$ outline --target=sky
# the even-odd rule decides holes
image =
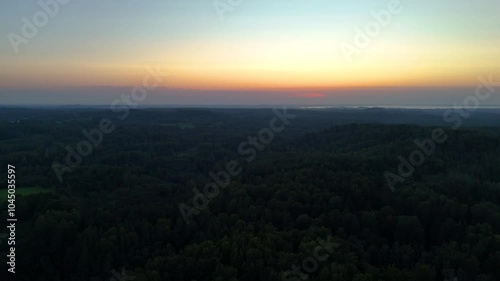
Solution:
[[[149,69],[160,69],[165,74],[148,93],[142,104],[194,104],[198,105],[237,104],[390,105],[434,105],[453,104],[474,93],[480,78],[492,75],[494,81],[500,80],[500,0],[419,0],[382,1],[370,0],[349,1],[341,0],[160,0],[141,1],[137,0],[8,0],[0,2],[0,104],[105,104],[143,84]],[[500,105],[498,94],[485,101],[483,105]]]

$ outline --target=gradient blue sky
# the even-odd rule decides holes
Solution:
[[[30,18],[42,8],[35,1],[8,1],[0,2],[0,104],[83,104],[108,103],[119,93],[140,85],[147,66],[159,66],[170,74],[143,104],[262,104],[289,103],[314,104],[452,104],[473,91],[479,76],[491,74],[500,81],[500,0],[461,1],[443,0],[400,1],[404,11],[393,16],[391,23],[349,62],[338,46],[343,42],[353,44],[356,28],[363,28],[372,18],[371,12],[386,9],[390,1],[290,0],[244,0],[221,20],[215,10],[212,0],[167,1],[95,0],[72,0],[61,6],[59,12],[15,53],[8,38],[9,33],[22,34],[23,17]],[[489,99],[488,104],[500,104],[498,96]]]

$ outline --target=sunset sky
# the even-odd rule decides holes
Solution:
[[[20,0],[0,2],[0,104],[105,104],[121,92],[141,84],[147,67],[159,67],[169,74],[144,104],[266,104],[285,103],[308,104],[447,104],[459,100],[478,84],[478,77],[491,74],[500,82],[500,0],[440,0],[400,1],[402,10],[362,48],[348,60],[339,46],[343,43],[354,45],[357,28],[361,29],[374,20],[371,12],[387,9],[391,1],[289,0],[244,0],[220,17],[212,0],[152,0],[148,1],[118,0],[71,0],[66,4],[58,4],[58,11],[33,36],[17,46],[18,54],[11,43],[13,34],[21,36],[25,17],[32,22],[34,15],[43,10],[37,1]],[[488,103],[499,105],[500,99],[494,96]]]

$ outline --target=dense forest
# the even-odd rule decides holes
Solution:
[[[12,109],[2,109],[0,116],[0,160],[2,177],[6,178],[6,165],[16,166],[17,258],[17,280],[62,281],[136,280],[166,281],[195,280],[245,281],[268,280],[411,281],[456,280],[498,281],[500,277],[500,149],[499,111],[485,110],[468,119],[461,128],[454,129],[442,119],[442,111],[368,109],[288,110],[295,116],[262,147],[255,146],[254,153],[242,153],[242,144],[269,126],[276,114],[270,109],[136,109],[123,119],[104,109]],[[431,136],[434,128],[443,128],[447,141],[436,145],[432,154],[392,191],[383,175],[388,171],[397,173],[400,155],[406,156],[416,149],[415,141]],[[87,138],[81,131],[92,132],[104,118],[112,120],[113,132],[102,134],[102,141],[76,165],[58,176],[56,170],[68,164],[68,147],[78,151],[78,143]],[[0,202],[2,217],[7,218],[6,186],[2,185]],[[228,163],[239,163],[232,168],[239,171],[229,178],[220,176],[228,173]],[[207,191],[207,183],[221,181],[216,192]],[[6,237],[0,233],[2,256],[6,256]]]

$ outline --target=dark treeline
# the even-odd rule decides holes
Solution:
[[[176,280],[305,280],[404,281],[463,280],[500,281],[500,138],[498,128],[488,127],[471,128],[472,124],[490,126],[491,122],[482,123],[482,118],[468,120],[469,127],[456,130],[448,129],[436,113],[374,110],[360,111],[293,111],[297,118],[249,163],[238,151],[238,145],[267,125],[273,114],[271,110],[137,110],[121,122],[111,112],[100,110],[31,110],[11,109],[0,114],[0,165],[16,165],[17,192],[28,187],[42,187],[45,191],[16,197],[18,280],[63,281],[112,280],[113,273],[125,269],[141,279],[155,281]],[[435,127],[442,125],[448,138],[445,143],[436,145],[434,153],[392,192],[383,176],[386,171],[397,173],[399,155],[406,157],[417,148],[413,141],[428,138]],[[59,181],[51,166],[55,162],[65,164],[66,146],[74,147],[84,138],[81,131],[96,128],[103,117],[112,119],[116,128],[71,172],[65,173]],[[208,206],[189,217],[187,224],[178,208],[182,202],[193,208],[194,188],[201,190],[211,181],[210,172],[223,171],[230,160],[241,162],[241,173],[208,202]],[[306,270],[302,261],[313,256],[319,240],[330,240],[338,245],[312,270]],[[2,216],[6,218],[7,202],[1,201]],[[395,123],[413,123],[420,116],[421,124],[399,125]],[[299,274],[290,273],[295,265],[299,267]]]

